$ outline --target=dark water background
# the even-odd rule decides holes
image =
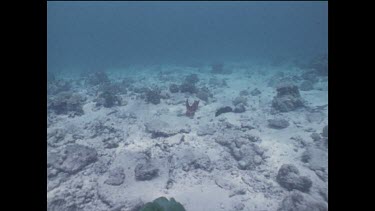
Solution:
[[[75,69],[96,71],[111,68],[121,68],[130,65],[159,64],[177,64],[186,65],[215,62],[258,60],[265,60],[271,62],[281,62],[285,60],[295,60],[302,61],[323,53],[327,53],[328,35],[328,2],[212,2],[48,2],[48,26],[47,30],[48,42],[48,71],[61,71],[65,69]]]

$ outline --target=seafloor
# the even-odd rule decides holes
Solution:
[[[48,210],[120,211],[137,210],[145,203],[161,196],[173,197],[189,211],[233,211],[237,210],[266,211],[313,211],[328,210],[328,78],[326,73],[315,67],[302,67],[295,65],[259,65],[243,63],[225,63],[227,64],[178,66],[174,65],[137,66],[98,72],[49,73],[47,88],[47,192]],[[192,104],[195,100],[199,100],[198,106]]]

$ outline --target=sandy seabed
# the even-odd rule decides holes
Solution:
[[[246,210],[252,211],[295,210],[328,210],[328,151],[327,147],[328,109],[328,85],[327,76],[315,75],[306,78],[307,70],[291,65],[277,67],[242,63],[226,64],[222,73],[211,73],[211,66],[191,67],[174,66],[142,67],[130,67],[125,70],[112,70],[107,72],[110,83],[119,84],[126,87],[115,96],[122,101],[106,107],[99,101],[100,85],[90,85],[86,84],[88,76],[62,75],[58,78],[69,82],[68,91],[56,91],[48,93],[47,122],[47,194],[48,210],[83,210],[88,211],[123,210],[136,210],[143,204],[161,196],[173,197],[189,211]],[[279,111],[274,102],[278,94],[279,84],[296,84],[303,105],[289,111]],[[74,114],[75,104],[65,107],[54,102],[63,92],[82,96],[82,111]],[[188,82],[198,89],[197,93],[171,91],[171,84],[181,85]],[[200,101],[193,118],[186,116],[186,98],[191,105],[196,100]],[[227,106],[232,107],[233,111],[214,116],[218,109]],[[160,91],[155,92],[149,91],[156,88]]]

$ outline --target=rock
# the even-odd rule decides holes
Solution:
[[[103,182],[106,184],[114,186],[118,186],[122,184],[123,183],[125,178],[124,169],[121,167],[117,167],[109,171],[108,178]]]
[[[309,81],[313,83],[318,82],[318,78],[316,72],[312,71],[307,71],[309,72],[306,72],[301,75],[302,79]]]
[[[169,123],[159,120],[153,120],[145,124],[146,130],[148,132],[152,133],[152,138],[165,137],[169,137],[179,133],[178,129],[175,129],[177,128],[171,126]]]
[[[47,166],[47,178],[51,178],[57,176],[58,172],[59,174],[58,170],[57,170],[53,168],[48,168]]]
[[[324,187],[319,189],[319,193],[325,201],[326,202],[328,202],[328,187]]]
[[[161,98],[160,91],[155,89],[154,90],[148,89],[146,92],[146,102],[151,103],[155,105],[159,104],[161,100]]]
[[[215,184],[219,186],[219,187],[224,189],[227,190],[231,190],[236,186],[228,180],[226,179],[221,178],[223,177],[219,177],[215,179]]]
[[[193,94],[198,92],[198,88],[196,87],[194,83],[188,83],[184,82],[186,83],[181,84],[179,88],[180,90],[180,92],[184,93],[188,93]]]
[[[242,96],[246,96],[250,95],[249,91],[247,90],[244,90],[240,91],[239,95]]]
[[[155,166],[148,162],[146,163],[141,163],[136,165],[135,170],[135,176],[136,180],[142,181],[149,180],[150,180],[158,176],[159,172],[159,169],[155,167]]]
[[[328,137],[328,125],[327,125],[323,128],[322,135],[324,137]]]
[[[127,77],[125,78],[121,81],[121,86],[125,88],[131,88],[132,86],[135,82],[135,80],[133,78]]]
[[[233,105],[236,106],[240,104],[247,105],[247,100],[249,100],[245,97],[243,96],[240,96],[236,97],[233,101]]]
[[[296,189],[294,190],[299,190],[303,192],[308,192],[312,186],[312,182],[309,178],[304,176],[300,176],[299,171],[294,165],[288,164],[283,164],[279,170],[276,179],[279,184],[283,187],[290,191]]]
[[[304,105],[297,86],[289,83],[282,83],[284,84],[280,84],[277,88],[277,96],[275,96],[272,102],[272,107],[281,112],[287,112],[292,111],[303,106]]]
[[[210,158],[206,155],[204,155],[196,159],[191,163],[191,167],[193,167],[195,169],[200,169],[205,171],[210,172],[213,170],[212,164]]]
[[[289,139],[291,139],[295,141],[294,143],[293,143],[295,147],[300,148],[304,148],[308,145],[307,141],[300,136],[296,135],[298,136],[294,136]]]
[[[103,106],[107,108],[112,108],[110,107],[118,106],[122,105],[122,99],[118,96],[111,92],[106,91],[101,93],[100,93],[95,101],[96,101],[96,106]]]
[[[204,125],[204,126],[198,128],[197,131],[197,135],[200,136],[213,135],[216,131],[216,129],[212,126],[208,125]]]
[[[241,104],[236,105],[234,109],[234,113],[242,113],[246,111],[246,109],[244,105],[244,104],[241,103]]]
[[[256,96],[261,94],[261,91],[256,88],[254,89],[249,93],[253,96]]]
[[[290,125],[288,121],[284,119],[272,119],[268,120],[268,126],[271,128],[278,129],[282,129],[286,128]]]
[[[314,85],[311,81],[305,80],[307,81],[302,82],[300,86],[300,90],[305,91],[309,91],[314,89]]]
[[[236,188],[232,190],[229,196],[230,197],[232,197],[238,195],[245,195],[247,191],[246,190],[245,188]]]
[[[312,170],[316,170],[327,171],[328,169],[328,154],[327,152],[317,148],[310,146],[303,152],[301,159],[304,162],[309,164],[309,168]]]
[[[244,204],[241,202],[236,202],[238,203],[234,203],[233,206],[234,210],[238,211],[239,210],[243,210],[245,208],[245,204]]]
[[[116,207],[108,211],[121,211],[123,210],[130,211],[137,211],[141,210],[142,206],[143,208],[144,202],[139,198],[135,198],[137,199],[129,200],[122,205],[121,205],[120,209],[118,209],[116,210]]]
[[[280,204],[278,209],[276,210],[279,211],[328,211],[328,208],[327,203],[323,202],[324,201],[319,201],[313,198],[307,194],[302,193],[298,191],[294,190],[290,194],[286,196]]]
[[[57,128],[53,129],[47,129],[47,141],[48,145],[53,146],[58,146],[62,144],[64,144],[64,139],[67,133],[67,131],[63,128]]]
[[[247,122],[242,122],[241,124],[241,128],[247,129],[250,130],[255,129],[255,128],[250,122],[246,121]]]
[[[49,102],[47,108],[50,109],[59,115],[62,114],[82,115],[84,114],[83,107],[82,109],[84,101],[85,103],[86,98],[78,94],[77,94],[70,92],[60,92],[58,95],[53,98],[49,98]]]
[[[175,84],[171,84],[169,87],[169,89],[171,93],[175,93],[179,92],[179,86]]]
[[[251,170],[260,165],[264,162],[264,158],[263,156],[264,150],[263,150],[257,145],[248,138],[232,137],[220,137],[220,136],[216,138],[216,142],[228,148],[230,153],[233,157],[238,163],[238,168],[239,168],[243,170]]]
[[[205,171],[210,172],[213,170],[213,166],[210,158],[208,155],[199,153],[189,150],[179,153],[183,155],[179,160],[180,165],[182,166],[182,170],[187,171],[193,170],[196,169],[200,169]]]
[[[47,202],[47,210],[50,211],[77,211],[79,210],[75,204],[68,203],[65,199],[54,199],[49,202]]]
[[[327,182],[328,180],[328,173],[326,172],[324,172],[320,170],[316,170],[315,172],[316,174],[322,181]]]
[[[321,123],[324,119],[326,116],[323,112],[317,111],[313,111],[315,112],[310,112],[306,114],[306,118],[308,122],[313,123]]]
[[[210,96],[211,98],[212,96],[212,95],[209,91],[207,87],[203,87],[202,89],[201,87],[196,95],[197,97],[198,98],[204,101],[208,102]]]
[[[261,156],[257,155],[255,155],[253,159],[253,161],[256,165],[260,165],[261,164],[263,160]]]
[[[185,79],[186,84],[187,83],[196,84],[199,80],[198,76],[196,75],[198,74],[192,74],[188,75]]]
[[[233,109],[231,107],[227,106],[219,108],[216,112],[215,114],[215,118],[216,117],[224,113],[233,112]]]
[[[51,153],[49,157],[47,157],[47,165],[49,164],[53,166],[55,168],[59,170],[67,173],[72,174],[76,173],[81,170],[86,166],[96,161],[97,159],[97,153],[95,149],[85,146],[77,144],[70,144],[72,145],[67,145],[63,151],[58,154],[56,153]]]
[[[105,148],[109,149],[116,148],[120,145],[119,144],[120,140],[116,137],[112,137],[114,136],[114,134],[110,134],[112,135],[109,135],[109,137],[102,138],[104,139],[102,140]]]
[[[319,141],[321,138],[321,136],[317,133],[313,133],[309,136],[315,141]]]

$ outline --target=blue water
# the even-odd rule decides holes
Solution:
[[[194,64],[201,63],[258,60],[273,62],[281,62],[285,60],[304,61],[323,53],[327,53],[328,31],[328,6],[327,2],[213,2],[48,2],[48,71],[61,71],[67,69],[76,69],[88,71],[105,70],[111,68],[121,68],[131,65],[158,64]]]

